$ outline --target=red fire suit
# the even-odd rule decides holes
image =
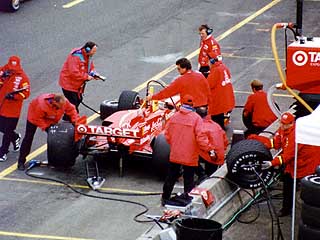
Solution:
[[[20,151],[18,162],[18,170],[24,170],[25,168],[26,157],[30,152],[34,136],[38,127],[44,131],[51,125],[58,123],[64,113],[69,116],[72,122],[75,122],[79,117],[79,116],[74,105],[72,105],[66,98],[64,106],[60,109],[56,109],[52,104],[54,94],[43,94],[32,100],[29,105],[27,121],[25,135],[23,139]]]
[[[83,86],[85,81],[88,80],[89,73],[94,70],[94,66],[93,62],[87,55],[84,49],[78,49],[73,49],[67,58],[63,66],[60,74],[59,85],[64,89],[72,92],[83,93]]]
[[[208,152],[212,149],[205,134],[202,130],[202,118],[197,114],[191,106],[182,105],[179,111],[174,114],[167,123],[165,127],[165,137],[170,146],[170,156],[168,172],[163,188],[162,200],[166,201],[170,198],[174,185],[180,174],[181,165],[183,167],[184,187],[185,198],[189,200],[188,194],[194,186],[194,173],[198,164],[198,160],[200,149]]]
[[[208,115],[216,115],[229,112],[235,107],[235,98],[233,88],[231,81],[231,75],[229,70],[221,61],[217,61],[211,66],[210,73],[207,79],[211,90],[209,103],[208,108]]]
[[[79,117],[79,116],[74,106],[66,99],[65,105],[60,109],[54,109],[48,100],[53,98],[53,94],[43,94],[32,100],[29,106],[27,120],[43,130],[47,129],[51,125],[58,123],[62,117],[65,112],[71,118],[71,122],[75,122]]]
[[[228,140],[225,132],[220,126],[220,125],[211,120],[209,116],[208,116],[203,119],[203,130],[207,136],[209,141],[209,144],[215,152],[216,156],[216,159],[212,160],[213,159],[209,156],[208,151],[200,150],[200,156],[205,160],[213,164],[220,165],[224,164],[224,154],[226,149],[228,145]]]
[[[170,84],[168,86],[152,96],[152,100],[159,100],[173,96],[180,93],[180,100],[187,94],[193,96],[193,107],[203,106],[208,104],[210,91],[208,81],[201,73],[190,70],[185,73],[185,74],[178,77]]]
[[[277,118],[272,111],[269,106],[267,100],[267,95],[265,91],[261,90],[259,90],[249,96],[245,104],[244,109],[243,111],[251,115],[252,119],[252,123],[254,127],[262,128],[266,128],[267,127],[274,122]]]
[[[208,54],[212,52],[216,52],[217,55],[221,55],[221,49],[219,43],[214,39],[212,35],[209,35],[206,39],[200,42],[200,50],[198,58],[198,61],[201,67],[209,66],[208,62],[209,60]]]
[[[285,163],[285,172],[290,174],[292,178],[294,175],[294,162],[295,140],[295,126],[286,131],[279,130],[271,141],[271,147],[277,149],[282,148],[282,153],[271,161],[273,166],[278,166]],[[320,147],[302,144],[298,144],[297,170],[297,178],[301,178],[314,173],[316,168],[320,163],[319,158],[317,154],[319,153]]]
[[[0,116],[11,118],[19,118],[22,106],[24,100],[28,98],[30,94],[30,84],[28,76],[25,73],[20,65],[20,58],[14,56],[9,59],[9,62],[11,58],[15,58],[18,63],[16,67],[12,67],[8,64],[7,64],[0,68],[0,76],[7,71],[11,71],[10,76],[6,77],[0,77]],[[6,99],[5,96],[9,93],[13,93],[13,99]],[[14,93],[16,91],[21,89],[25,89],[24,90]]]

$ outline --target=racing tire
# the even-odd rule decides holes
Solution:
[[[320,176],[316,175],[308,175],[301,180],[301,199],[307,204],[315,207],[319,207],[320,209],[320,200],[319,202],[320,196]]]
[[[4,11],[10,12],[14,12],[19,10],[20,6],[20,0],[1,0],[0,3],[0,9]]]
[[[311,227],[305,224],[304,222],[300,221],[299,226],[298,240],[319,240],[320,238],[320,229],[314,228]]]
[[[62,122],[57,124],[50,127],[48,131],[47,144],[47,150],[48,164],[55,167],[67,168],[72,167],[75,163],[76,159],[79,154],[78,147],[74,140],[74,131],[75,133],[74,126],[69,122]]]
[[[170,146],[167,142],[164,135],[163,134],[159,134],[154,140],[152,147],[153,152],[152,155],[152,165],[155,170],[157,175],[162,179],[166,177],[168,169],[169,164],[170,152]]]
[[[272,156],[269,150],[260,142],[256,140],[243,140],[234,144],[231,148],[226,157],[226,161],[227,165],[228,173],[227,177],[241,187],[248,189],[252,189],[260,187],[269,182],[275,174],[275,170],[272,168],[265,170],[261,170],[261,163],[264,161],[268,161],[272,160]]]
[[[318,228],[320,231],[320,217],[319,219],[320,213],[320,208],[316,207],[314,207],[305,203],[302,203],[301,216],[303,223],[311,227]]]
[[[118,101],[110,100],[104,100],[100,105],[100,118],[103,120],[111,115],[118,110]]]
[[[138,109],[140,106],[140,98],[138,93],[134,91],[126,91],[128,90],[124,91],[120,94],[118,104],[118,111],[123,110]]]

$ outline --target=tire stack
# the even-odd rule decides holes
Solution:
[[[305,177],[301,181],[301,199],[303,200],[301,214],[301,219],[299,225],[299,231],[298,240],[320,240],[320,175],[310,175]]]

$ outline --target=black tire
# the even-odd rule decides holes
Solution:
[[[140,98],[138,93],[134,91],[123,91],[120,96],[119,98],[118,105],[118,111],[123,110],[138,109],[140,106]]]
[[[4,11],[10,12],[14,12],[19,10],[20,6],[20,1],[18,0],[1,0],[0,3],[0,9]]]
[[[77,145],[74,141],[74,127],[71,123],[67,122],[62,122],[50,127],[48,131],[47,143],[48,147],[47,152],[48,160],[48,164],[52,166],[59,167],[67,168],[68,167],[72,167],[75,163],[76,158],[79,154]]]
[[[320,196],[320,176],[314,175],[310,175],[305,177],[301,180],[301,199],[307,204],[316,207],[320,207],[320,200],[319,202]]]
[[[301,221],[300,221],[299,225],[299,229],[298,238],[300,240],[319,240],[320,238],[320,229],[313,228],[307,225]]]
[[[308,225],[308,226],[320,229],[320,208],[316,207],[314,207],[305,203],[302,203],[301,218],[304,224]]]
[[[272,156],[270,152],[261,142],[254,140],[242,140],[233,145],[228,153],[226,157],[227,166],[228,170],[228,178],[233,181],[237,183],[240,187],[252,189],[257,188],[262,186],[264,184],[261,182],[261,178],[265,184],[271,180],[275,173],[273,168],[261,171],[261,163],[264,161],[268,161],[272,160]],[[256,171],[259,176],[255,173]]]
[[[163,134],[159,134],[154,140],[152,147],[153,151],[152,156],[152,165],[155,170],[157,175],[162,179],[166,177],[168,169],[170,153],[170,146],[167,142]]]
[[[118,101],[106,100],[104,100],[100,105],[100,118],[103,120],[109,116],[111,115],[118,110]]]

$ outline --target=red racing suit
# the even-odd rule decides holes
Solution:
[[[55,109],[50,103],[50,99],[53,99],[54,94],[43,94],[32,100],[29,105],[28,114],[27,120],[43,130],[47,129],[51,125],[58,123],[62,117],[64,113],[71,118],[71,122],[75,122],[79,117],[74,105],[73,105],[66,99],[65,105],[60,109]]]
[[[208,115],[217,115],[222,113],[226,113],[232,110],[235,106],[235,99],[233,87],[231,81],[231,74],[229,70],[221,61],[217,61],[211,66],[210,73],[207,79],[209,84],[210,90],[211,90],[209,103],[208,108]]]
[[[73,49],[67,58],[64,64],[60,73],[59,85],[64,89],[70,91],[79,93],[83,93],[84,89],[83,89],[85,81],[87,81],[90,72],[94,70],[94,65],[90,58],[86,54],[84,49]]]
[[[203,130],[206,135],[207,135],[209,141],[209,145],[212,146],[212,150],[214,150],[217,158],[214,160],[209,156],[208,151],[201,150],[200,152],[200,156],[205,160],[211,163],[218,165],[222,165],[224,162],[225,154],[224,154],[226,149],[228,145],[228,140],[225,132],[220,126],[220,125],[211,120],[210,116],[208,116],[203,119]]]
[[[17,68],[13,69],[7,64],[0,68],[0,76],[7,71],[11,71],[8,77],[0,77],[0,116],[11,118],[19,118],[20,116],[22,105],[24,100],[28,98],[30,94],[30,83],[28,77],[23,70],[20,65],[20,59],[17,57],[16,61],[18,61]],[[5,98],[8,93],[12,93],[14,98],[12,99],[7,99]],[[25,89],[16,93],[13,93],[20,89]]]
[[[215,51],[216,55],[221,55],[221,49],[219,43],[214,39],[212,35],[209,35],[206,39],[200,42],[200,50],[198,58],[198,61],[200,65],[200,67],[209,66],[208,61],[209,61],[209,57],[208,54]]]
[[[206,78],[199,72],[194,71],[190,70],[177,78],[165,88],[160,91],[152,96],[152,100],[159,100],[173,96],[180,93],[180,100],[187,94],[193,96],[193,107],[203,106],[208,104],[210,91],[208,82]]]
[[[204,151],[208,152],[213,149],[210,145],[207,137],[202,130],[202,120],[200,116],[192,110],[186,108],[183,104],[178,112],[177,112],[170,118],[165,127],[165,137],[170,146],[170,162],[188,166],[198,166],[198,162],[200,150],[201,149]]]
[[[244,111],[245,112],[252,116],[252,124],[256,127],[266,128],[267,127],[274,122],[277,118],[270,108],[267,101],[267,95],[265,91],[261,90],[259,90],[249,96],[246,103],[245,102]]]
[[[283,164],[285,165],[285,172],[290,174],[293,179],[294,175],[294,170],[295,148],[295,125],[289,129],[285,131],[281,129],[278,130],[275,135],[272,139],[262,136],[254,135],[249,138],[254,139],[261,141],[267,148],[282,149],[281,154],[274,158],[271,162],[273,166],[279,166]],[[316,168],[320,163],[318,155],[320,150],[320,146],[315,146],[302,144],[298,144],[297,170],[297,178],[302,178],[306,176],[314,173]]]

